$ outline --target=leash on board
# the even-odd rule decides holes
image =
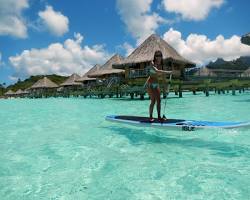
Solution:
[[[170,89],[172,77],[172,73],[171,72],[169,79],[167,87],[167,91],[165,100],[164,105],[163,119],[166,119],[165,112],[167,99]]]

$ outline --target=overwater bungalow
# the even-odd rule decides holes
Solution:
[[[15,93],[15,97],[22,97],[23,96],[23,92],[24,92],[22,89],[18,89]]]
[[[149,37],[137,48],[126,58],[119,64],[113,64],[113,69],[121,69],[125,70],[125,78],[129,83],[136,84],[139,80],[139,82],[143,83],[147,77],[146,67],[151,64],[155,51],[159,50],[162,52],[164,61],[164,70],[169,70],[173,71],[173,76],[176,78],[184,78],[185,68],[195,67],[195,64],[179,55],[179,53],[164,40],[157,35],[153,34]]]
[[[73,87],[71,86],[75,87],[78,87],[82,85],[80,82],[77,81],[81,78],[78,74],[75,73],[71,75],[66,81],[61,84],[60,85],[60,86],[67,87]]]
[[[111,84],[111,82],[115,80],[119,80],[123,78],[124,76],[124,69],[115,69],[112,67],[115,63],[117,65],[121,63],[124,59],[123,57],[117,54],[116,54],[110,58],[107,62],[94,72],[93,72],[87,76],[91,78],[97,78],[95,79],[100,80],[106,83],[106,85]]]
[[[13,90],[8,90],[4,95],[7,97],[14,97],[15,96],[15,92],[11,91]]]
[[[26,90],[19,89],[15,92],[14,96],[16,97],[20,97],[23,98],[28,96],[29,92],[30,91]]]
[[[46,77],[43,78],[39,80],[34,84],[30,87],[30,91],[31,97],[45,97],[54,96],[56,94],[56,90],[59,86]]]
[[[98,96],[103,98],[107,95],[111,97],[115,94],[118,96],[118,88],[119,84],[123,81],[124,77],[124,70],[120,69],[113,69],[112,66],[113,64],[117,64],[121,63],[124,58],[121,56],[117,54],[116,54],[110,58],[106,63],[98,68],[93,72],[87,75],[90,78],[96,78],[96,82],[94,87],[91,90],[93,95]]]
[[[81,77],[76,81],[82,82],[85,87],[87,87],[93,85],[94,85],[95,81],[96,83],[96,78],[91,78],[88,76],[95,73],[95,72],[100,70],[100,66],[101,65],[97,64],[95,65]]]
[[[76,92],[82,89],[82,83],[77,81],[81,78],[77,73],[76,75],[75,73],[71,75],[66,81],[61,84],[59,84],[61,85],[59,86],[63,88],[60,90],[63,94],[64,95],[69,95],[73,92],[74,93],[78,93]]]
[[[157,35],[153,34],[149,37],[137,48],[126,58],[119,64],[113,64],[113,69],[121,69],[125,70],[125,78],[124,85],[130,85],[124,89],[124,93],[130,94],[132,99],[134,95],[140,95],[142,100],[144,97],[145,89],[143,86],[148,76],[147,66],[151,65],[154,55],[154,53],[158,50],[162,51],[164,63],[163,70],[173,71],[173,78],[178,79],[184,79],[185,72],[185,68],[190,68],[195,66],[194,63],[184,58],[172,47],[164,40]],[[166,96],[166,93],[163,94]]]

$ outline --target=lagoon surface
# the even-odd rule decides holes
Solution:
[[[250,130],[245,129],[225,130],[216,129],[212,130],[201,130],[190,132],[147,128],[116,124],[104,120],[106,115],[115,114],[148,116],[149,100],[112,99],[56,98],[48,99],[20,99],[0,100],[0,199],[8,200],[25,199],[73,199],[106,199],[118,200],[130,199],[135,200],[182,199],[249,199],[250,195]],[[184,93],[182,98],[176,98],[172,93],[167,100],[166,117],[173,118],[218,121],[250,121],[250,91],[234,96],[230,94],[219,95],[212,94],[207,98],[202,92],[195,96],[190,93]]]

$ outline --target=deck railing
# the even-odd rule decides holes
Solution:
[[[148,73],[146,69],[130,69],[129,73],[128,77],[129,75],[129,78],[136,78],[147,77],[148,75]]]

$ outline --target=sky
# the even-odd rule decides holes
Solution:
[[[228,60],[233,60],[243,56],[250,56],[250,46],[245,45],[240,42],[240,36],[250,32],[250,0],[244,0],[119,0],[59,0],[0,0],[0,83],[13,84],[20,78],[22,80],[32,75],[52,74],[69,75],[76,73],[82,75],[96,64],[102,65],[113,55],[117,53],[126,57],[148,37],[153,33],[157,34],[177,50],[179,54],[200,66],[204,66],[209,62],[221,58]]]

